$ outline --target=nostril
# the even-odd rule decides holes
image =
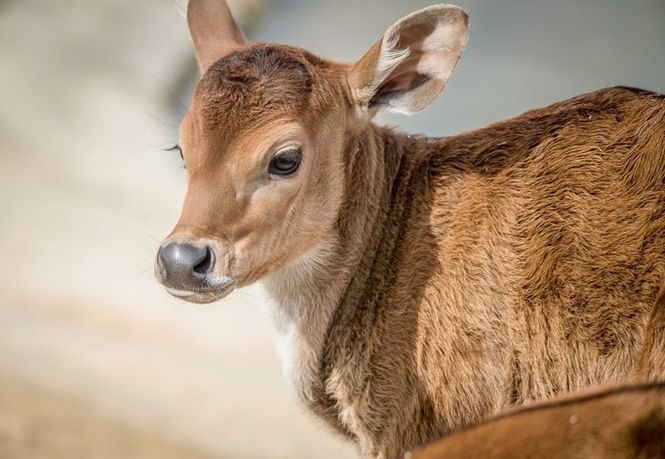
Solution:
[[[203,276],[209,274],[212,269],[214,265],[215,260],[214,259],[214,255],[210,247],[205,247],[206,252],[205,255],[201,261],[194,266],[193,271],[196,274]]]

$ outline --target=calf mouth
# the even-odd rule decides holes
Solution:
[[[206,304],[221,300],[235,290],[235,283],[231,278],[221,278],[211,279],[207,281],[208,286],[202,287],[191,288],[180,286],[175,287],[162,282],[167,292],[174,297],[187,302],[199,304]]]

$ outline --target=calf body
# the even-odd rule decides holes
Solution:
[[[466,43],[467,18],[462,9],[445,4],[426,8],[397,21],[363,58],[353,65],[329,62],[294,47],[246,43],[224,3],[217,0],[190,0],[187,17],[203,75],[181,127],[181,147],[190,180],[181,218],[159,251],[155,274],[173,295],[194,302],[214,302],[233,290],[263,278],[275,301],[273,313],[286,372],[304,403],[344,434],[357,441],[364,457],[389,458],[510,406],[595,384],[661,377],[665,371],[665,311],[653,301],[663,284],[665,240],[665,101],[660,95],[629,88],[612,88],[579,97],[455,137],[439,139],[403,135],[370,122],[381,107],[409,113],[424,109],[444,87]]]
[[[282,305],[301,304],[298,344],[317,350],[297,363],[312,372],[296,383],[309,406],[358,440],[366,456],[396,457],[411,446],[420,444],[510,406],[601,383],[665,376],[662,340],[664,307],[653,302],[662,283],[665,263],[665,98],[636,90],[613,88],[582,96],[479,130],[446,139],[416,138],[373,127],[349,144],[349,155],[361,147],[359,159],[349,161],[346,203],[340,217],[339,242],[317,260],[316,269],[298,264],[272,277],[267,284]],[[307,314],[330,318],[318,337],[307,322]],[[298,289],[280,288],[282,282],[292,283],[298,274]],[[332,291],[337,297],[323,297]]]

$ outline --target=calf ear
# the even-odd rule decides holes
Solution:
[[[452,5],[435,5],[415,12],[403,18],[388,28],[383,37],[352,67],[348,76],[348,81],[356,103],[360,110],[366,112],[376,108],[385,107],[392,111],[408,114],[416,113],[424,109],[435,99],[445,86],[457,63],[466,45],[468,33],[468,15],[462,8]]]
[[[246,42],[242,32],[236,23],[227,4],[224,0],[189,0],[187,6],[187,22],[193,42],[197,59],[200,67],[203,72],[220,59],[234,51],[245,46]]]

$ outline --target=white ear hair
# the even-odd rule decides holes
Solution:
[[[381,50],[379,59],[373,84],[375,90],[380,84],[389,74],[409,56],[411,52],[409,48],[398,49],[399,39],[399,30],[393,25],[387,31],[382,40]]]
[[[415,12],[403,18],[388,28],[382,39],[359,61],[353,67],[349,76],[349,82],[361,113],[375,107],[384,107],[393,111],[410,114],[423,110],[432,102],[445,86],[461,55],[466,44],[468,33],[468,16],[464,10],[454,5],[436,5]]]

